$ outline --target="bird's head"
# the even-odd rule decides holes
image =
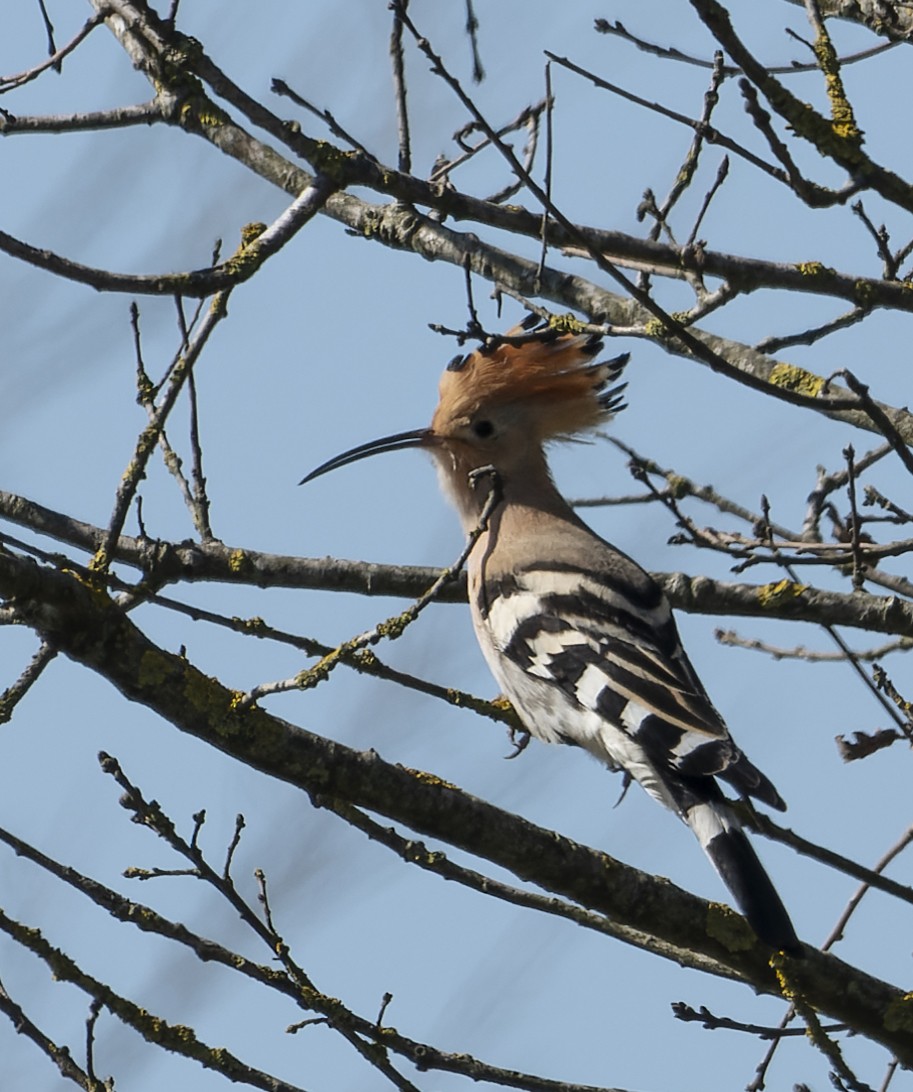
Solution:
[[[464,477],[469,470],[488,465],[505,475],[516,471],[531,459],[541,459],[543,445],[550,440],[565,439],[605,423],[624,407],[622,401],[623,384],[615,384],[628,358],[627,353],[603,362],[595,359],[602,348],[602,339],[594,335],[562,334],[548,327],[529,330],[526,323],[509,331],[503,338],[451,361],[441,378],[438,405],[428,428],[399,433],[357,446],[322,464],[303,479],[303,483],[344,465],[381,452],[421,446],[435,455],[442,469]]]

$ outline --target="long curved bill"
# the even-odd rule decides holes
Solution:
[[[427,446],[431,439],[431,429],[425,428],[398,433],[359,445],[330,459],[313,470],[304,477],[299,484],[303,485],[333,470],[376,454],[413,447]]]

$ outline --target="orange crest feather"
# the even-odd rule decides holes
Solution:
[[[627,362],[628,353],[608,361],[593,361],[604,343],[598,335],[561,334],[550,328],[530,332],[521,324],[509,330],[505,337],[517,341],[500,341],[453,360],[440,380],[440,400],[432,426],[435,430],[446,422],[469,418],[481,411],[493,410],[513,404],[525,406],[530,413],[530,425],[536,429],[538,440],[568,435],[600,425],[621,408],[621,385],[608,390]]]

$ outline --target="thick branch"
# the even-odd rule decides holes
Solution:
[[[279,587],[336,591],[375,596],[415,598],[423,594],[441,575],[441,569],[421,566],[389,565],[335,558],[307,558],[274,554],[229,546],[217,541],[172,543],[122,535],[112,547],[111,558],[141,570],[149,584],[157,588],[181,582],[220,582],[260,587]],[[653,574],[675,608],[691,613],[786,619],[852,627],[913,638],[913,604],[897,596],[833,592],[783,580],[760,585],[715,580],[704,576],[657,572]],[[0,516],[94,555],[104,539],[104,529],[65,516],[21,497],[0,491]],[[438,602],[466,602],[465,575],[439,590]]]
[[[0,553],[0,595],[15,595],[20,616],[70,657],[104,676],[129,699],[148,706],[179,728],[263,772],[300,787],[316,797],[326,794],[372,810],[505,867],[517,876],[619,920],[677,950],[677,960],[686,965],[713,960],[720,974],[747,982],[762,993],[781,994],[784,981],[814,1007],[884,1044],[905,1064],[913,1064],[913,999],[835,958],[808,950],[805,959],[787,961],[776,974],[768,962],[769,956],[737,914],[718,904],[707,902],[590,849],[494,807],[433,776],[384,762],[375,752],[360,753],[296,727],[255,707],[241,708],[237,694],[200,672],[185,659],[156,647],[108,597],[73,574],[59,572]]]
[[[839,18],[865,26],[874,33],[891,41],[909,44],[913,35],[913,12],[908,5],[897,3],[886,3],[882,0],[818,0],[818,5],[822,15],[826,17]],[[805,7],[805,0],[787,0],[798,7]]]

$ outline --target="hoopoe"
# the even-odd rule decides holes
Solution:
[[[624,384],[616,384],[628,355],[601,362],[594,359],[603,347],[600,337],[529,329],[529,320],[502,339],[451,361],[441,379],[439,403],[428,428],[399,433],[351,449],[316,468],[302,482],[379,452],[418,446],[430,452],[467,533],[477,532],[484,511],[489,517],[468,558],[468,588],[474,628],[488,666],[529,732],[544,742],[578,744],[612,769],[623,771],[689,826],[760,939],[774,948],[797,953],[802,949],[785,908],[714,777],[780,811],[786,807],[774,786],[738,749],[683,650],[669,603],[659,586],[637,563],[594,533],[561,496],[551,477],[543,446],[607,422],[621,409]]]

